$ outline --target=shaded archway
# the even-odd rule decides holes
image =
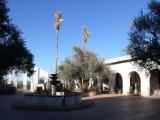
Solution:
[[[123,82],[121,74],[117,73],[116,72],[115,79],[115,87],[116,93],[123,93]]]
[[[151,71],[150,82],[150,92],[151,96],[153,94],[158,94],[158,92],[160,89],[160,70],[159,69],[155,69]]]
[[[138,73],[134,71],[135,72],[132,72],[129,74],[130,76],[129,80],[130,78],[130,94],[140,94],[141,92],[141,84],[140,77]]]

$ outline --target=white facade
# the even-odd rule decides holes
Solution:
[[[34,92],[38,86],[43,88],[44,90],[44,83],[48,82],[49,76],[48,72],[44,70],[37,67],[35,67],[34,70],[35,71],[33,75],[29,77],[28,78],[27,73],[24,73],[20,71],[16,74],[15,73],[15,72],[10,73],[12,74],[7,75],[8,84],[12,84],[16,87],[18,88],[18,87],[22,86],[23,91],[29,91]]]
[[[132,90],[134,91],[132,92],[137,94],[136,87],[138,90],[139,88],[138,93],[143,96],[148,96],[152,94],[151,91],[154,93],[155,93],[155,90],[159,90],[160,78],[160,72],[155,76],[156,75],[152,75],[152,81],[151,78],[151,74],[146,70],[141,68],[137,65],[134,62],[131,58],[130,56],[122,56],[122,57],[106,60],[106,65],[107,63],[113,72],[115,72],[115,78],[116,80],[116,75],[117,73],[120,77],[121,75],[122,83],[122,93],[125,94],[131,94],[131,90]],[[116,81],[114,81],[114,86],[116,89]],[[151,84],[152,83],[153,83],[156,82],[152,87]],[[120,84],[119,82],[118,84]],[[157,76],[159,77],[156,77]],[[158,80],[155,80],[156,79]],[[156,87],[157,86],[159,87]]]

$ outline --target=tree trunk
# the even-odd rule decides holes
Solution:
[[[98,93],[101,93],[103,88],[103,84],[102,86],[103,83],[102,78],[101,76],[97,76],[97,87]]]
[[[81,90],[82,92],[83,90],[83,81],[84,83],[83,78],[82,79]]]

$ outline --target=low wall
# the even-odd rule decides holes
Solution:
[[[27,105],[32,105],[47,106],[70,106],[78,104],[81,102],[81,93],[67,93],[64,95],[52,96],[48,95],[44,95],[30,94],[25,94],[24,97],[24,103]]]

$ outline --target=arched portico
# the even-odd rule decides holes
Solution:
[[[152,92],[152,95],[154,90],[158,90],[160,96],[160,70],[152,70],[154,71],[146,75],[146,73],[150,72],[146,69],[142,68],[137,64],[134,61],[131,57],[131,56],[126,55],[128,56],[124,56],[116,58],[106,60],[106,63],[111,69],[113,71],[117,74],[117,73],[121,75],[122,81],[123,94],[127,94],[125,95],[132,94],[139,94],[143,96],[147,96],[151,95]],[[116,75],[113,81],[114,84],[113,88],[119,88],[119,82],[117,82],[117,78],[119,81],[119,75]],[[160,69],[160,66],[159,67]]]

